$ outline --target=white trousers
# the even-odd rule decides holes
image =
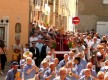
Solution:
[[[90,48],[88,48],[87,60],[88,59],[89,61],[91,56],[90,55]]]
[[[29,80],[36,80],[35,77],[34,75],[34,77],[30,79],[26,79]]]

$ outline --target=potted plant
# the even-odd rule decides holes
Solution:
[[[68,46],[71,52],[73,46],[73,42],[71,40],[69,41],[68,42]]]
[[[52,46],[55,50],[56,49],[57,45],[55,40],[52,40]]]

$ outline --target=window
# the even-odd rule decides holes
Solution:
[[[0,30],[0,40],[5,40],[5,27],[2,27],[1,25]]]
[[[6,41],[5,42],[6,47],[8,45],[7,42],[8,44],[7,40],[8,36],[7,35],[8,31],[7,33],[7,26],[9,25],[5,24],[0,24],[0,40]]]
[[[41,6],[41,0],[35,0],[35,5],[37,5]]]
[[[4,41],[5,43],[5,47],[6,45],[8,49],[9,47],[9,24],[8,26],[9,22],[9,17],[7,16],[3,16],[2,20],[1,18],[0,21],[0,39]]]

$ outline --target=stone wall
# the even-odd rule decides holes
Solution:
[[[78,26],[76,26],[78,30],[79,28],[82,32],[87,30],[96,29],[96,25],[98,18],[97,16],[93,15],[81,15],[79,16],[80,18],[80,22]]]
[[[81,31],[91,30],[92,29],[96,29],[97,20],[98,21],[104,21],[108,22],[108,4],[106,5],[104,5],[102,1],[104,0],[78,0],[78,14],[80,18],[80,24],[76,26],[77,28],[81,29]]]

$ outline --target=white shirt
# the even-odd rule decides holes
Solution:
[[[18,44],[14,44],[13,47],[13,49],[17,49],[22,50],[22,45],[20,44],[16,45]]]
[[[41,30],[41,28],[45,29],[47,28],[42,25],[40,25],[39,26]]]
[[[47,45],[46,50],[46,54],[51,50]]]
[[[90,46],[90,45],[92,41],[92,40],[85,39],[84,40],[87,44],[89,48]]]
[[[42,43],[38,43],[37,41],[36,46],[39,50],[40,54],[41,52],[41,51],[43,44]]]
[[[97,44],[98,45],[100,44],[98,42],[94,43],[96,42],[91,42],[90,46],[94,48],[97,48]]]
[[[29,48],[23,48],[24,52],[25,52],[29,51]]]

